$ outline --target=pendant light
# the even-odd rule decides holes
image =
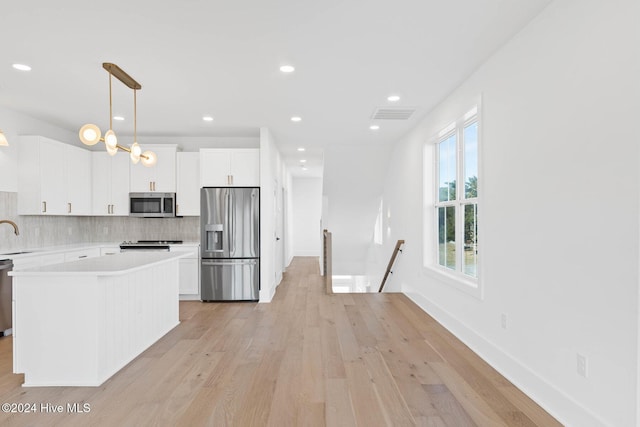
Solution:
[[[7,146],[9,145],[8,141],[6,137],[2,131],[1,129],[0,131],[0,146]]]
[[[154,166],[157,162],[157,156],[151,151],[145,151],[143,154],[141,148],[137,142],[137,105],[136,90],[141,89],[141,85],[119,67],[111,63],[103,63],[103,68],[109,72],[109,129],[102,138],[101,130],[96,124],[86,124],[80,128],[79,137],[82,143],[89,146],[94,145],[101,141],[105,142],[106,149],[109,155],[113,156],[120,150],[130,153],[130,158],[135,165],[142,158],[142,165],[149,167]],[[112,111],[112,76],[116,77],[123,83],[134,91],[134,141],[130,149],[118,144],[117,137],[113,130],[112,123],[113,118]]]

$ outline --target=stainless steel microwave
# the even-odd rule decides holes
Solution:
[[[135,193],[130,193],[130,216],[141,217],[175,217],[176,215],[175,209],[176,205],[176,193],[137,192]]]

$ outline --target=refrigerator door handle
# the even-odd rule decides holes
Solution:
[[[237,212],[236,211],[235,198],[233,192],[229,192],[229,200],[230,210],[231,214],[229,218],[231,232],[230,241],[230,254],[236,254],[235,240],[236,242],[236,224],[235,217]]]
[[[258,260],[254,259],[237,259],[215,260],[210,260],[202,259],[202,265],[211,266],[218,266],[241,265],[256,265]]]

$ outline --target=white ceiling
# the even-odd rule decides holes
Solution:
[[[324,150],[331,146],[355,146],[364,149],[387,148],[457,86],[486,59],[538,13],[551,0],[321,0],[238,0],[124,1],[95,2],[84,0],[24,0],[2,2],[0,9],[0,104],[73,131],[90,121],[104,129],[108,127],[108,73],[100,66],[104,62],[116,63],[143,86],[138,93],[138,139],[144,147],[145,137],[200,137],[192,140],[206,141],[206,137],[257,136],[259,127],[269,126],[287,163],[295,166],[303,156],[312,164],[321,164]],[[133,91],[113,79],[114,115],[123,115],[127,120],[113,124],[119,135],[132,135]],[[371,120],[376,107],[417,107],[417,111],[408,121]],[[31,65],[31,72],[19,72],[10,67],[14,62]],[[278,70],[282,64],[293,64],[296,72],[286,75]],[[402,96],[396,105],[385,100],[390,93]],[[203,122],[202,115],[213,115],[214,122]],[[289,120],[294,114],[303,118],[298,124]],[[303,155],[295,151],[300,145],[308,149]],[[381,126],[377,132],[368,128],[375,122]]]

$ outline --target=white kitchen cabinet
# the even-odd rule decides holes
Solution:
[[[153,145],[143,145],[143,151],[149,150],[154,152],[157,156],[157,161],[156,165],[149,167],[144,166],[141,162],[130,167],[130,192],[176,192],[176,161],[177,145],[173,144]]]
[[[189,256],[179,259],[179,292],[181,300],[199,300],[200,296],[199,287],[199,269],[200,265],[199,252],[199,245],[170,245],[170,252],[189,252]]]
[[[110,156],[107,152],[92,152],[92,214],[102,216],[106,215],[123,216],[128,216],[129,212],[129,183],[130,177],[129,166],[130,162],[128,154],[119,152],[114,156]]]
[[[65,144],[66,158],[66,192],[67,214],[76,215],[91,215],[91,184],[92,180],[91,171],[91,152],[87,150]]]
[[[177,185],[176,208],[176,214],[179,216],[200,216],[200,178],[199,174],[200,164],[200,156],[198,152],[178,152],[176,157],[177,161]]]
[[[256,187],[260,185],[260,149],[200,149],[200,187],[228,186],[241,187]]]
[[[27,215],[90,215],[91,186],[90,163],[90,152],[81,148],[66,144],[41,136],[21,136],[19,147],[18,188],[18,214]]]

